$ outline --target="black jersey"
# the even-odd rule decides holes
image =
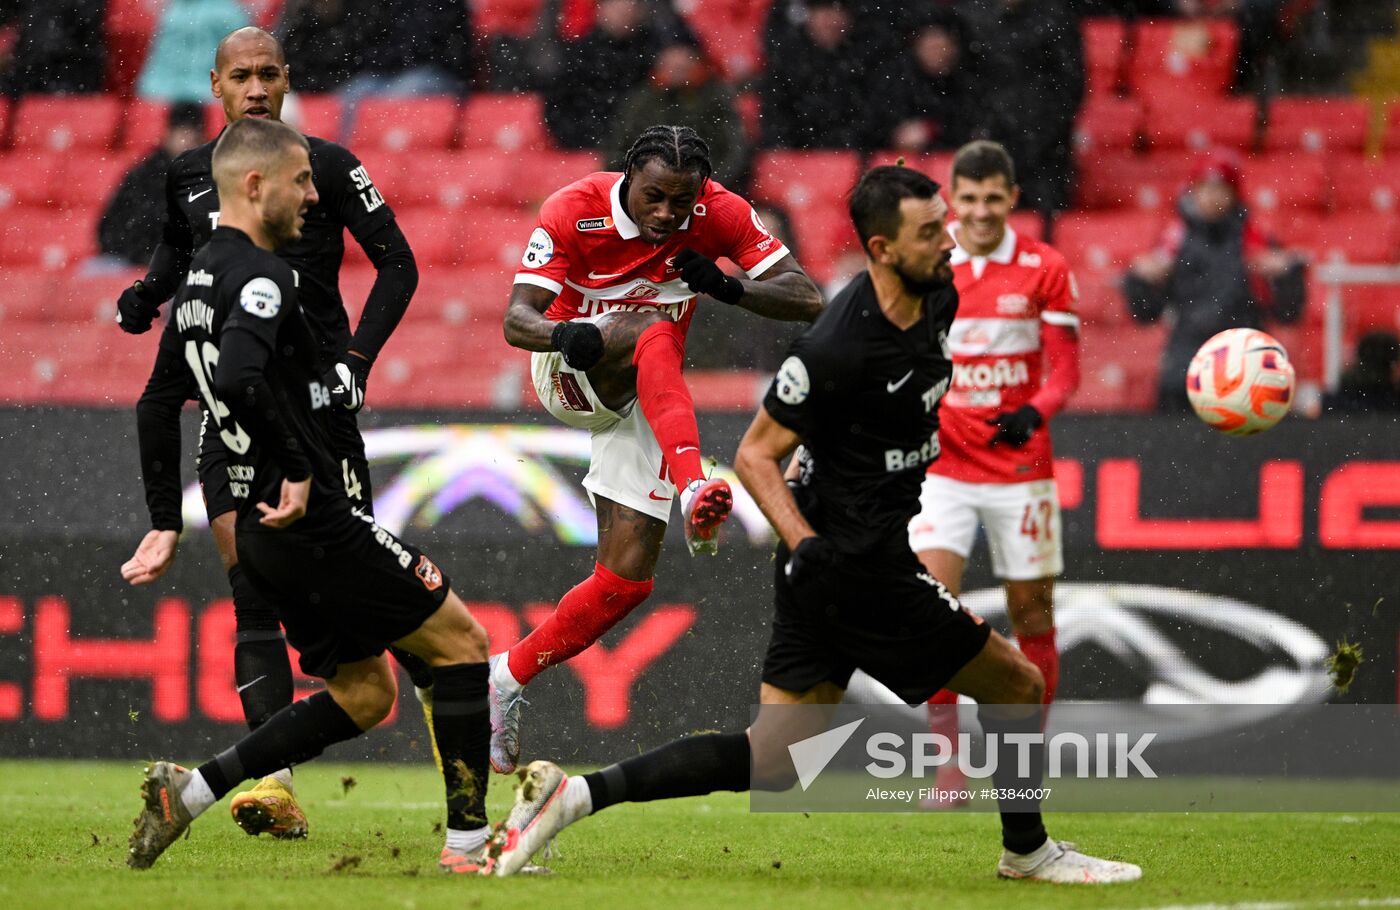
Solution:
[[[356,156],[339,144],[307,136],[314,182],[319,196],[319,202],[307,211],[301,239],[277,251],[300,276],[300,297],[304,311],[318,331],[323,356],[339,357],[350,340],[350,326],[337,282],[345,250],[344,232],[347,228],[361,242],[395,217]],[[185,262],[208,241],[217,225],[220,204],[211,171],[214,141],[184,153],[171,163],[167,184],[167,217],[161,240]]]
[[[278,504],[283,478],[314,480],[307,515],[291,527],[310,529],[332,503],[348,508],[325,423],[324,410],[329,407],[329,392],[322,383],[316,337],[300,306],[296,274],[282,258],[255,246],[245,232],[219,227],[196,255],[173,301],[170,321],[181,353],[188,392],[202,402],[212,426],[227,450],[230,487],[237,502],[238,526],[257,526],[261,515],[255,503]]]
[[[900,331],[881,311],[868,272],[852,280],[835,298],[809,330],[793,343],[765,398],[764,407],[773,418],[796,433],[803,441],[800,485],[795,495],[800,509],[817,533],[831,540],[840,551],[853,554],[907,544],[907,523],[918,510],[918,498],[926,468],[939,454],[937,405],[949,386],[953,368],[946,337],[957,308],[957,292],[951,285],[926,296],[922,320]]]

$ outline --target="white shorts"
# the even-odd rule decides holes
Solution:
[[[669,520],[675,489],[669,480],[660,446],[635,400],[617,413],[600,403],[585,373],[571,370],[558,352],[533,353],[531,361],[533,383],[540,401],[553,416],[570,426],[590,430],[592,443],[590,467],[583,484],[596,507],[595,496],[602,496],[665,522]]]
[[[979,522],[987,531],[994,576],[1007,580],[1030,580],[1058,576],[1063,570],[1061,518],[1056,485],[1053,479],[1007,484],[964,482],[929,473],[922,484],[919,514],[909,523],[909,544],[915,552],[936,549],[951,551],[966,559],[971,554]]]

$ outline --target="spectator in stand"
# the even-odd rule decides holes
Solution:
[[[230,32],[249,23],[247,12],[234,0],[168,0],[158,26],[137,84],[137,92],[142,98],[175,102],[202,102],[208,99],[210,88],[209,61],[221,39]]]
[[[338,91],[359,71],[361,42],[358,36],[368,24],[365,11],[353,0],[288,0],[282,11],[275,33],[282,43],[287,59],[297,61],[291,76],[296,92],[325,93]]]
[[[104,0],[12,0],[3,6],[9,14],[2,20],[19,28],[15,43],[9,54],[0,54],[0,93],[13,97],[29,93],[79,93],[101,91],[103,84],[106,52],[103,27],[106,7]]]
[[[970,49],[977,87],[979,120],[973,136],[998,141],[1012,154],[1021,182],[1021,206],[1051,213],[1068,207],[1072,177],[1072,135],[1074,120],[1084,95],[1085,79],[1081,39],[1076,18],[1061,0],[961,0],[969,27]]]
[[[960,18],[950,9],[933,8],[923,12],[900,55],[881,69],[870,94],[881,101],[873,113],[871,143],[874,147],[913,152],[957,148],[968,141],[976,115],[973,83],[965,66],[967,47],[965,28]]]
[[[1370,411],[1387,412],[1400,412],[1400,338],[1390,331],[1372,331],[1362,336],[1357,345],[1355,361],[1343,372],[1338,390],[1324,398],[1324,410],[1331,412],[1353,413]]]
[[[949,0],[935,0],[931,3],[892,4],[887,0],[847,0],[845,6],[851,17],[849,28],[851,40],[850,52],[855,55],[861,73],[874,73],[904,50],[910,34],[921,26],[928,6],[946,6]],[[795,37],[799,42],[813,9],[824,5],[820,0],[774,0],[769,7],[764,29],[763,39],[770,61],[773,53],[783,51]]]
[[[598,0],[593,27],[586,35],[563,45],[559,67],[544,94],[546,125],[557,143],[564,148],[599,148],[609,140],[609,126],[622,99],[646,80],[659,52],[673,37],[656,26],[650,6],[639,0]]]
[[[1178,205],[1178,220],[1169,226],[1157,248],[1136,258],[1125,277],[1125,290],[1133,319],[1153,323],[1169,308],[1175,317],[1159,374],[1158,410],[1173,411],[1190,409],[1184,381],[1189,363],[1201,344],[1220,331],[1237,327],[1260,327],[1267,316],[1285,324],[1298,320],[1304,305],[1305,265],[1299,257],[1283,250],[1251,222],[1242,201],[1240,165],[1231,153],[1218,150],[1203,157]]]
[[[181,154],[204,143],[205,118],[203,105],[181,101],[170,108],[166,132],[157,147],[125,175],[104,210],[98,226],[98,239],[101,256],[111,264],[146,266],[160,238],[166,212],[166,177],[171,162]]]
[[[351,55],[353,76],[342,90],[342,139],[349,136],[359,102],[369,96],[407,97],[429,95],[466,96],[473,76],[472,29],[466,0],[345,0],[351,22],[365,24],[354,31],[358,36],[357,51]],[[296,71],[290,73],[295,85]]]
[[[733,90],[716,76],[694,45],[679,41],[669,45],[657,56],[648,80],[631,91],[622,102],[612,122],[611,136],[606,147],[614,154],[612,166],[620,171],[623,155],[632,140],[653,124],[679,124],[689,126],[706,137],[715,179],[730,189],[741,191],[747,164],[747,148]]]
[[[763,139],[765,146],[804,149],[835,148],[865,148],[868,129],[867,113],[874,101],[868,96],[864,78],[863,50],[853,37],[855,18],[850,0],[814,0],[805,5],[805,15],[799,27],[785,32],[780,44],[768,48],[766,73],[761,88]]]

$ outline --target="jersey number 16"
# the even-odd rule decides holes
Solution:
[[[185,358],[194,375],[203,399],[220,430],[220,438],[231,452],[238,454],[246,454],[250,446],[250,438],[235,421],[230,420],[230,410],[215,395],[212,388],[214,372],[219,359],[219,350],[213,343],[206,341],[202,343],[190,339],[185,345]]]

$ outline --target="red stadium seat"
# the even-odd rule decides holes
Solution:
[[[1080,28],[1090,97],[1111,94],[1115,91],[1122,76],[1127,38],[1125,20],[1117,17],[1094,17],[1082,19]]]
[[[771,0],[708,0],[701,3],[682,4],[681,8],[688,24],[695,33],[708,60],[716,65],[722,77],[730,81],[742,81],[759,74],[763,64],[764,51],[762,43],[764,23]]]
[[[859,252],[860,247],[846,207],[835,203],[789,209],[794,241],[798,245],[802,266],[820,282],[831,278],[838,259],[843,253]]]
[[[0,211],[13,205],[44,206],[49,204],[57,194],[65,164],[64,157],[35,150],[11,152],[0,156]]]
[[[123,149],[148,150],[157,146],[166,130],[170,106],[164,102],[133,98],[123,102],[123,108],[113,143],[113,147]]]
[[[349,144],[354,149],[378,149],[384,151],[399,152],[407,150],[446,149],[452,144],[459,112],[459,100],[448,96],[431,96],[415,98],[395,98],[373,97],[364,100],[357,110]]]
[[[505,35],[522,38],[530,37],[537,23],[542,0],[475,0],[472,6],[472,24],[475,31],[484,36]]]
[[[1331,178],[1332,204],[1335,210],[1340,212],[1367,211],[1394,212],[1400,199],[1400,170],[1392,164],[1357,154],[1345,155],[1328,155],[1328,168]]]
[[[1384,330],[1400,334],[1400,287],[1393,285],[1355,285],[1343,288],[1344,319],[1347,334],[1354,338],[1368,331]]]
[[[429,324],[444,328],[500,333],[500,323],[508,301],[514,277],[513,270],[490,267],[481,268],[442,266],[431,266],[420,269],[419,283],[404,319],[406,324]],[[377,275],[371,267],[346,267],[342,272],[340,285],[352,323],[356,321]]]
[[[906,166],[916,169],[938,182],[944,189],[946,195],[951,183],[951,168],[953,157],[953,152],[908,153],[895,150],[873,152],[869,163],[870,167],[895,165],[901,157],[905,159]]]
[[[283,119],[304,134],[334,141],[339,141],[341,125],[341,107],[339,98],[331,94],[304,94],[292,91],[284,101]]]
[[[54,312],[55,285],[62,279],[52,271],[31,267],[5,267],[5,295],[0,301],[0,322],[6,326],[14,322],[28,322],[49,323],[63,317]]]
[[[41,208],[13,207],[7,211],[0,229],[0,264],[35,266],[56,271],[66,269],[93,254],[95,247],[97,209],[86,209],[63,212]]]
[[[758,154],[754,164],[753,193],[756,198],[782,205],[790,209],[797,209],[825,202],[843,199],[854,185],[861,170],[856,153],[843,151],[768,151]]]
[[[1145,120],[1145,131],[1149,146],[1154,149],[1186,149],[1201,151],[1220,146],[1238,150],[1253,148],[1258,121],[1258,107],[1251,98],[1222,98],[1165,92],[1150,99]]]
[[[102,149],[108,147],[115,135],[121,108],[120,99],[109,95],[31,95],[24,96],[14,113],[15,121],[14,144],[17,149],[43,149],[54,152],[65,152],[71,149]]]
[[[15,324],[6,326],[6,351],[9,356],[9,371],[6,382],[0,385],[0,401],[13,404],[76,404],[126,407],[134,405],[149,375],[159,334],[153,331],[137,339],[123,334],[110,322],[81,326],[69,325]]]
[[[111,93],[122,95],[136,82],[147,54],[162,5],[147,0],[107,0],[105,11],[105,34],[107,53],[106,87]]]
[[[745,91],[738,94],[736,98],[736,108],[745,133],[745,137],[751,146],[756,145],[762,140],[762,103],[759,95],[752,91]]]
[[[515,153],[523,150],[548,148],[551,143],[544,124],[543,101],[539,95],[528,93],[473,94],[468,100],[463,115],[461,134],[463,146],[467,148],[489,148],[506,153]]]
[[[1165,95],[1223,95],[1230,86],[1239,42],[1238,30],[1232,22],[1224,19],[1161,19],[1142,21],[1137,25],[1129,78],[1133,93],[1144,98],[1159,98]]]
[[[460,264],[462,255],[461,243],[458,234],[459,219],[455,214],[438,209],[420,208],[397,213],[397,222],[412,248],[420,269],[426,267]],[[363,253],[358,253],[353,257],[347,255],[347,263],[364,263]],[[347,249],[359,246],[352,242],[347,244]]]
[[[1084,208],[1136,208],[1154,210],[1172,207],[1195,163],[1195,155],[1163,154],[1144,156],[1125,153],[1104,152],[1096,155],[1081,157],[1077,163],[1077,205]]]
[[[63,168],[50,194],[51,203],[63,208],[104,207],[122,179],[131,168],[146,156],[149,151],[124,151],[120,152],[75,152],[62,158]]]
[[[1147,327],[1135,324],[1101,325],[1086,321],[1080,332],[1082,372],[1081,385],[1067,406],[1072,411],[1149,411],[1155,405],[1156,383],[1161,354],[1166,342],[1167,327],[1159,323]]]
[[[1251,209],[1260,212],[1299,210],[1321,210],[1327,206],[1329,195],[1329,181],[1324,162],[1318,158],[1287,153],[1272,154],[1246,159],[1243,178],[1245,195]]]
[[[470,149],[458,152],[427,152],[392,154],[367,154],[364,160],[370,174],[391,205],[400,208],[428,205],[452,209],[472,208],[478,206],[526,206],[535,208],[551,193],[562,185],[599,169],[598,155],[589,151],[524,151],[508,156],[491,149]]]
[[[1008,225],[1020,236],[1040,240],[1044,239],[1045,222],[1042,214],[1025,210],[1012,211],[1008,219]]]
[[[1271,102],[1268,108],[1264,149],[1271,151],[1300,150],[1313,153],[1359,152],[1364,148],[1371,118],[1371,105],[1365,99],[1350,97],[1327,97],[1283,96]]]
[[[1344,261],[1358,263],[1393,263],[1400,257],[1400,216],[1395,213],[1341,212],[1322,216],[1299,213],[1285,226],[1276,226],[1272,231],[1284,245],[1308,251],[1317,262]]]
[[[1121,284],[1122,275],[1108,272],[1098,272],[1075,269],[1074,274],[1079,294],[1077,310],[1083,325],[1105,326],[1129,323],[1129,315]]]
[[[526,243],[537,222],[537,212],[508,208],[472,210],[471,217],[459,219],[461,223],[458,235],[462,250],[460,262],[465,265],[498,268],[513,275],[520,266]]]
[[[1134,257],[1153,248],[1160,237],[1168,216],[1166,212],[1128,210],[1124,211],[1066,213],[1058,218],[1055,225],[1055,246],[1065,257],[1077,274],[1091,272],[1116,274],[1125,269]]]
[[[1137,143],[1143,123],[1143,106],[1137,99],[1091,95],[1080,109],[1074,131],[1075,146],[1082,153],[1110,150],[1125,150],[1133,148]]]

